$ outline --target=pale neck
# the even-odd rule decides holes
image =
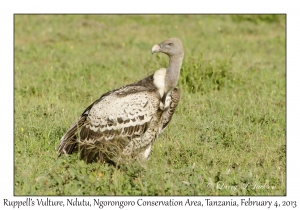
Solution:
[[[174,55],[169,57],[169,65],[166,70],[165,85],[165,91],[163,92],[167,93],[173,90],[176,86],[178,82],[180,71],[182,63],[183,57],[185,55],[181,54],[179,55]]]

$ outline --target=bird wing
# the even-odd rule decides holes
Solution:
[[[79,119],[67,132],[62,138],[58,150],[59,153],[72,153],[76,145],[76,141],[85,142],[89,144],[93,144],[96,142],[104,142],[115,139],[122,138],[132,138],[141,135],[145,132],[150,121],[155,114],[159,107],[160,97],[156,89],[151,89],[141,86],[126,86],[107,93],[102,96],[85,110]]]
[[[166,103],[170,103],[170,104],[164,111],[161,118],[161,126],[160,133],[162,133],[165,129],[171,120],[174,113],[179,102],[180,98],[180,93],[179,89],[175,88],[174,88],[169,97],[168,96],[166,100],[170,100],[170,102],[166,101]]]
[[[82,132],[80,134],[81,140],[92,140],[102,138],[107,141],[120,136],[124,137],[125,136],[131,137],[134,135],[142,135],[144,127],[151,119],[158,109],[159,101],[156,90],[149,91],[142,87],[130,86],[116,91],[112,94],[105,97],[100,101],[94,104],[88,114],[87,119],[83,126]]]

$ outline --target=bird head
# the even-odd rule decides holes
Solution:
[[[161,52],[166,54],[170,56],[177,55],[179,55],[183,53],[183,46],[181,40],[177,38],[170,38],[166,40],[165,40],[162,42],[153,46],[152,49],[152,54],[155,53]]]

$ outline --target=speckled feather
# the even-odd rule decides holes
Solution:
[[[86,109],[77,122],[67,132],[63,137],[59,146],[59,152],[69,154],[77,150],[80,144],[81,158],[89,162],[106,158],[101,158],[104,154],[98,154],[96,142],[102,142],[102,144],[108,144],[107,141],[117,140],[123,148],[123,154],[128,156],[133,155],[142,151],[158,136],[170,121],[178,102],[179,91],[176,89],[173,91],[176,95],[169,107],[164,110],[159,110],[160,96],[157,90],[146,85],[145,80],[110,92],[105,94],[98,100]],[[144,79],[148,80],[149,78]]]
[[[165,93],[165,78],[167,73],[167,69],[159,69],[153,74],[133,84],[127,85],[104,94],[84,111],[76,123],[71,126],[71,127],[61,139],[58,149],[59,154],[70,154],[77,151],[80,153],[80,157],[87,162],[98,161],[109,161],[116,157],[119,158],[123,156],[132,157],[136,156],[141,161],[147,160],[150,154],[153,142],[169,123],[174,113],[180,98],[180,94],[178,89],[174,88]]]

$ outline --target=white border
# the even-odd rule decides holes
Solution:
[[[116,14],[121,13],[221,13],[287,13],[287,126],[287,189],[287,196],[273,197],[252,197],[256,200],[298,200],[298,205],[300,205],[298,197],[299,183],[297,176],[299,173],[299,140],[298,133],[300,124],[298,119],[300,110],[299,93],[299,74],[300,70],[299,66],[300,50],[299,42],[300,38],[299,27],[299,12],[296,1],[283,2],[281,1],[253,1],[243,2],[238,0],[232,1],[207,1],[203,2],[186,0],[187,1],[161,1],[153,0],[148,4],[143,1],[106,1],[105,3],[98,1],[45,1],[1,1],[0,18],[1,27],[0,38],[0,51],[1,57],[0,79],[1,103],[2,117],[0,121],[1,135],[1,174],[0,183],[1,189],[0,204],[3,205],[3,198],[14,200],[25,200],[25,197],[13,197],[13,113],[13,13],[112,13]],[[118,199],[129,200],[137,200],[137,197],[118,197]],[[153,200],[167,200],[171,197],[152,197]],[[231,199],[233,197],[212,197],[212,199],[225,200]],[[186,200],[188,197],[176,197],[177,200]],[[50,197],[54,200],[58,200],[63,199],[58,197]],[[114,200],[114,197],[106,197],[105,200]],[[237,200],[243,199],[243,197],[238,197]],[[202,201],[206,197],[200,197]],[[196,200],[195,196],[190,198]],[[86,199],[94,199],[90,197]]]

